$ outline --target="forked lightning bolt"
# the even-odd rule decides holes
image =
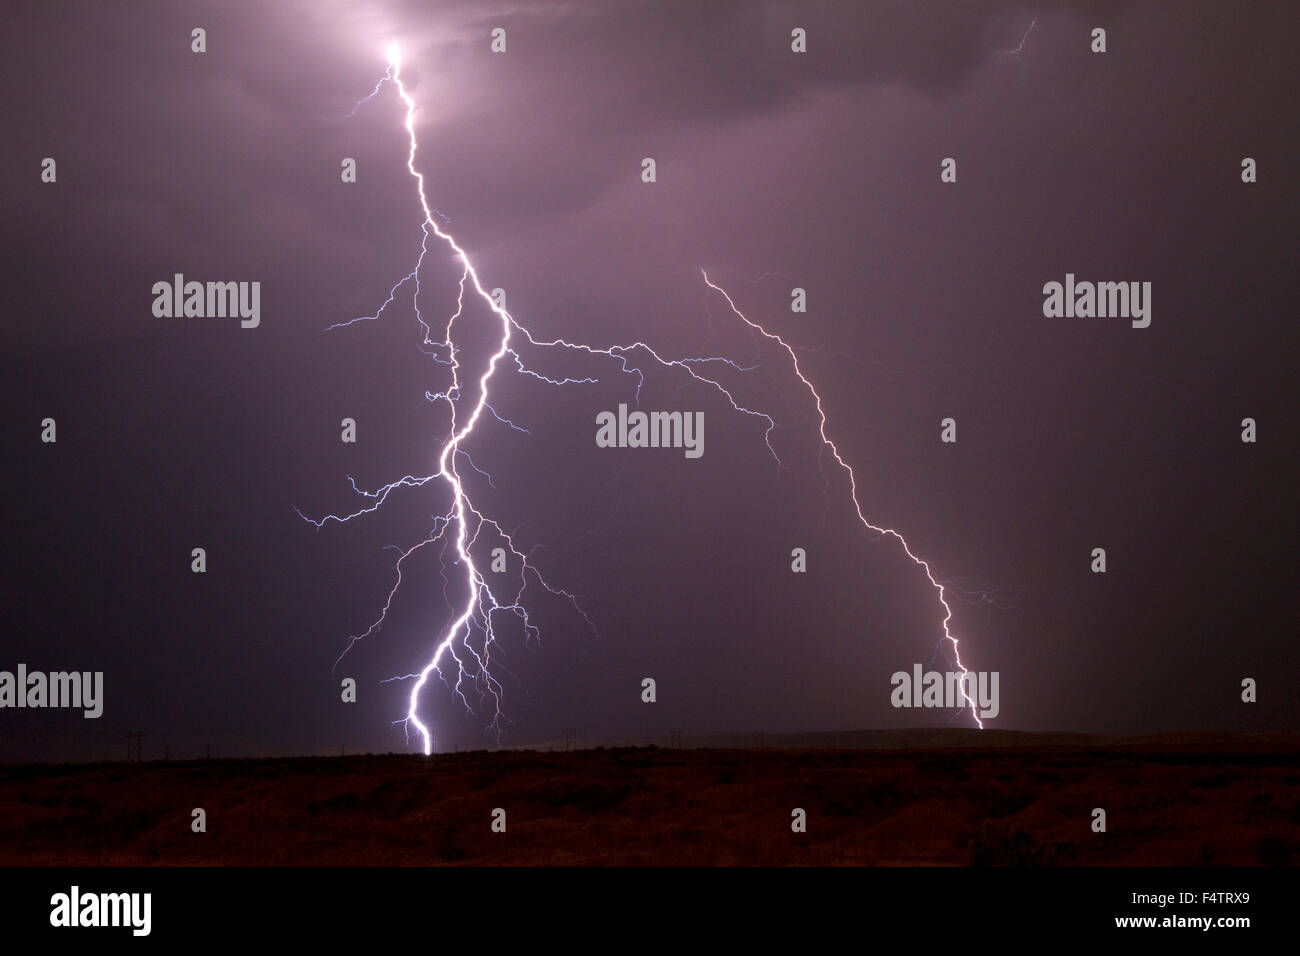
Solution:
[[[635,376],[638,399],[645,374],[638,361],[678,370],[721,394],[736,412],[758,419],[764,426],[764,443],[779,465],[780,460],[770,440],[777,423],[769,414],[744,406],[708,369],[723,365],[740,374],[752,370],[722,356],[667,358],[644,342],[601,347],[561,339],[540,340],[519,323],[489,294],[466,252],[437,222],[448,217],[432,208],[426,195],[424,175],[417,169],[416,105],[402,80],[400,51],[390,46],[387,71],[369,95],[356,103],[349,117],[391,82],[405,108],[404,123],[408,138],[407,168],[414,181],[423,216],[420,252],[413,269],[396,283],[376,313],[333,325],[331,329],[378,319],[408,283],[412,284],[412,305],[423,333],[422,350],[451,373],[450,387],[424,397],[449,407],[452,421],[433,474],[419,477],[408,475],[370,492],[351,486],[368,503],[349,514],[307,520],[319,528],[331,521],[344,522],[378,510],[395,491],[439,483],[450,493],[451,505],[435,517],[429,534],[410,548],[398,549],[394,583],[377,618],[365,631],[350,638],[339,660],[358,642],[376,633],[383,625],[403,580],[403,565],[415,553],[432,544],[455,547],[454,567],[460,567],[467,595],[421,670],[395,679],[413,679],[404,723],[418,732],[425,755],[433,751],[433,732],[419,713],[420,697],[435,672],[470,709],[468,690],[493,707],[489,728],[500,734],[505,719],[501,707],[502,686],[494,674],[495,615],[505,612],[521,620],[526,638],[539,636],[522,601],[531,578],[552,595],[566,600],[595,632],[595,626],[572,593],[551,586],[500,524],[484,515],[471,501],[459,471],[462,460],[491,483],[491,477],[476,466],[463,446],[485,413],[512,429],[526,433],[525,429],[498,414],[489,402],[489,383],[507,355],[518,372],[555,386],[597,382],[597,378],[551,378],[527,367],[511,340],[516,332],[533,348],[569,350],[613,360],[621,373]],[[821,396],[803,372],[794,347],[742,313],[725,291],[702,272],[704,281],[750,329],[785,350],[795,374],[815,400],[821,441],[848,476],[855,511],[864,529],[896,539],[909,559],[925,573],[943,610],[941,641],[950,642],[956,666],[967,675],[951,625],[953,613],[947,599],[947,587],[936,578],[929,563],[917,557],[901,533],[868,520],[859,502],[855,474],[828,435]],[[465,313],[466,291],[478,297],[499,325],[500,340],[478,375],[476,396],[470,409],[462,408],[462,353],[452,334]],[[420,310],[420,275],[431,236],[445,244],[461,270],[457,304],[438,338]],[[495,535],[521,564],[517,590],[499,597],[475,563],[471,550],[484,533]],[[963,679],[958,685],[976,723],[983,726]],[[455,665],[455,683],[449,682],[443,670],[448,658]],[[444,595],[449,584],[444,563]]]

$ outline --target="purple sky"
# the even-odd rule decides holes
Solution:
[[[105,671],[104,718],[0,710],[0,759],[116,757],[129,727],[180,753],[402,749],[403,685],[377,682],[418,668],[449,618],[435,562],[412,567],[388,625],[330,672],[348,636],[368,626],[392,584],[392,546],[416,543],[445,499],[435,489],[398,495],[384,514],[318,532],[295,515],[350,510],[349,474],[365,489],[431,469],[447,416],[421,396],[447,386],[443,369],[422,356],[408,294],[378,321],[326,333],[326,326],[374,311],[417,256],[421,213],[406,163],[403,109],[391,87],[340,121],[383,73],[386,44],[401,43],[430,198],[489,286],[507,289],[510,311],[536,334],[605,345],[642,339],[671,356],[726,353],[759,367],[735,394],[777,418],[778,472],[755,423],[679,372],[648,371],[641,407],[705,412],[706,454],[595,448],[595,413],[632,401],[636,383],[612,362],[526,354],[539,371],[601,380],[558,390],[502,369],[491,400],[527,437],[489,420],[466,446],[497,487],[469,474],[479,503],[518,535],[552,583],[580,593],[601,638],[560,602],[534,596],[541,648],[505,638],[507,743],[549,739],[572,725],[591,737],[969,724],[949,711],[891,709],[889,674],[934,659],[942,612],[916,566],[857,528],[841,473],[819,473],[815,409],[779,351],[758,347],[699,278],[703,266],[751,317],[797,344],[871,520],[899,529],[945,581],[997,590],[1005,609],[953,602],[966,666],[1001,673],[999,727],[1028,730],[1292,729],[1296,726],[1294,325],[1296,6],[1283,4],[779,3],[360,3],[8,4],[1,17],[6,105],[4,424],[10,437],[0,666]],[[153,317],[151,285],[174,275],[262,282],[261,323]],[[1153,323],[1043,317],[1041,287],[1065,277],[1152,282]],[[446,747],[483,745],[486,719],[433,688],[425,706]],[[422,276],[422,306],[435,316],[454,309],[457,272],[439,251]],[[358,678],[360,703],[338,702],[339,677]],[[358,419],[358,445],[338,441],[343,416]],[[793,546],[809,549],[809,573],[789,572]],[[958,444],[939,443],[939,419],[957,419]],[[1240,703],[1239,681],[1260,680],[1259,703]],[[37,441],[43,417],[58,419],[58,444]],[[208,549],[208,574],[189,573],[193,546]],[[793,285],[808,290],[808,313],[789,312]],[[1259,420],[1258,444],[1239,441],[1244,416]],[[342,157],[358,159],[358,183],[340,183]],[[658,679],[659,702],[640,703],[643,676]],[[1107,548],[1108,573],[1089,573],[1092,548]],[[1259,183],[1239,181],[1243,156],[1258,160]],[[38,181],[44,156],[58,159],[58,183]],[[1108,53],[1089,52],[1092,27],[1108,30]],[[808,54],[789,52],[794,26],[808,30]],[[488,52],[494,26],[507,29],[508,53]],[[958,183],[940,183],[939,162],[957,158]],[[190,53],[192,27],[206,28],[208,53]],[[658,161],[656,184],[639,180],[644,156]],[[469,362],[492,342],[468,331]]]

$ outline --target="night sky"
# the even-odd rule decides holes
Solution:
[[[444,486],[398,490],[380,513],[318,530],[298,516],[355,511],[349,475],[364,489],[435,469],[449,414],[423,396],[448,387],[447,370],[422,353],[408,286],[379,320],[326,332],[326,326],[373,313],[419,255],[421,210],[406,164],[404,109],[391,85],[342,120],[385,72],[385,46],[400,43],[429,197],[484,279],[534,335],[605,346],[642,340],[672,357],[726,354],[755,371],[729,378],[739,400],[776,418],[774,462],[759,423],[680,371],[646,365],[641,409],[703,411],[706,451],[596,448],[595,415],[635,402],[636,380],[614,361],[520,348],[531,369],[600,382],[555,388],[502,365],[490,386],[493,407],[529,435],[486,417],[464,447],[495,484],[461,465],[476,504],[510,530],[551,584],[577,593],[598,635],[566,604],[533,587],[525,594],[541,644],[504,625],[499,634],[508,746],[552,740],[574,726],[586,740],[973,724],[968,713],[890,707],[890,675],[918,663],[947,670],[935,593],[897,545],[858,526],[844,475],[818,447],[816,407],[781,351],[751,336],[702,281],[703,267],[748,316],[797,345],[869,519],[900,530],[941,579],[965,590],[952,623],[968,668],[1000,673],[1000,729],[1121,733],[1296,729],[1296,300],[1296,4],[770,3],[7,3],[0,17],[5,299],[0,377],[5,443],[0,669],[104,671],[104,713],[0,710],[0,761],[120,758],[129,729],[147,732],[146,756],[248,755],[413,749],[402,730],[407,684],[381,681],[419,669],[450,619],[435,553],[409,562],[385,626],[332,669],[348,638],[373,622],[393,584],[393,549],[418,543],[448,504]],[[1044,317],[1042,285],[1070,273],[1085,281],[1150,281],[1153,321]],[[154,317],[151,287],[173,277],[261,282],[261,320]],[[422,702],[442,749],[495,746],[489,714],[432,684]],[[443,322],[455,307],[458,269],[433,243],[421,277],[421,309]],[[471,305],[463,320],[464,361],[480,364],[493,346],[491,312]],[[341,678],[358,680],[359,702],[340,701]],[[1258,703],[1241,702],[1242,678],[1259,680]],[[206,548],[208,572],[190,572],[191,548]],[[42,158],[57,159],[57,183],[40,182]],[[1258,183],[1241,182],[1242,157],[1257,160]],[[641,702],[641,678],[657,679],[657,703]],[[793,287],[807,289],[807,313],[790,312]],[[807,30],[808,53],[790,51],[792,28]],[[492,28],[506,28],[507,53],[490,52]],[[341,183],[342,158],[357,159],[357,183]],[[944,157],[957,159],[957,183],[939,181]],[[190,52],[193,27],[207,30],[207,53]],[[1107,53],[1089,51],[1095,26],[1107,29]],[[808,572],[791,572],[793,547],[807,549]],[[357,420],[358,442],[340,441],[342,418]],[[939,441],[943,418],[957,420],[957,443]],[[1258,421],[1258,442],[1241,442],[1242,418]],[[1090,571],[1093,548],[1106,548],[1107,573]],[[642,158],[657,160],[657,182],[641,182]],[[40,441],[45,417],[57,420],[57,443]]]

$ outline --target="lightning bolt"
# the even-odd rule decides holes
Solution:
[[[527,430],[498,414],[489,402],[489,384],[508,355],[516,371],[554,386],[594,383],[598,378],[552,378],[528,367],[512,342],[515,333],[533,349],[555,349],[613,360],[621,374],[635,377],[638,402],[647,363],[679,371],[720,394],[735,411],[763,425],[763,441],[780,469],[783,465],[770,439],[778,424],[768,413],[742,405],[711,369],[719,367],[741,374],[756,370],[724,356],[665,357],[644,341],[601,347],[562,339],[539,339],[517,321],[487,290],[467,253],[438,222],[451,220],[429,204],[423,175],[416,166],[418,144],[415,123],[417,107],[402,79],[400,51],[394,46],[387,50],[388,69],[371,92],[354,105],[349,117],[391,83],[405,108],[404,127],[408,137],[407,170],[413,179],[422,212],[420,253],[412,270],[394,284],[376,313],[328,326],[332,330],[379,319],[409,283],[412,287],[412,305],[423,334],[421,350],[450,371],[451,385],[442,392],[424,394],[430,402],[447,404],[452,420],[433,473],[423,476],[407,475],[369,492],[349,478],[353,491],[368,502],[350,513],[313,519],[298,511],[299,516],[319,529],[331,522],[343,523],[377,511],[394,492],[439,483],[450,493],[450,507],[435,516],[429,534],[409,548],[396,547],[395,581],[377,617],[366,630],[350,638],[335,665],[358,643],[381,630],[403,581],[404,565],[415,553],[435,544],[455,549],[451,566],[460,568],[467,596],[458,608],[447,598],[455,616],[440,636],[422,669],[389,680],[413,680],[403,724],[418,734],[424,754],[432,753],[434,733],[420,715],[420,697],[434,674],[472,711],[468,691],[493,708],[488,728],[500,735],[506,722],[501,706],[503,687],[497,677],[495,616],[508,613],[522,622],[525,638],[541,639],[522,600],[531,579],[553,596],[567,601],[596,634],[598,630],[573,593],[550,585],[512,536],[473,504],[458,468],[462,460],[491,483],[491,476],[475,465],[464,445],[486,413],[501,424],[527,435]],[[949,642],[956,665],[967,675],[951,625],[953,615],[946,586],[937,579],[930,564],[918,557],[899,531],[870,522],[860,505],[855,473],[828,435],[822,398],[802,370],[795,347],[742,313],[726,291],[701,271],[704,282],[752,332],[785,350],[794,372],[815,401],[822,444],[848,476],[854,509],[863,527],[881,537],[894,538],[932,585],[943,613],[941,643]],[[456,308],[437,335],[420,310],[420,274],[432,239],[442,242],[461,270]],[[464,410],[462,378],[474,378],[464,367],[453,334],[465,312],[467,292],[488,308],[500,331],[496,347],[479,372],[472,406]],[[519,587],[511,594],[499,597],[475,562],[472,550],[483,534],[495,535],[520,562]],[[963,680],[959,686],[977,724],[984,727]],[[449,661],[455,668],[454,684],[442,671]],[[443,560],[444,598],[450,584]]]
[[[1036,16],[1035,16],[1024,33],[1021,40],[1016,48],[1009,50],[1001,51],[1002,55],[1007,56],[1018,56],[1025,48],[1028,39],[1036,24]]]
[[[961,661],[959,641],[951,631],[953,612],[947,600],[947,587],[937,579],[930,564],[916,555],[903,535],[895,529],[874,524],[865,515],[859,500],[855,472],[842,456],[838,448],[827,434],[827,420],[820,395],[800,366],[796,350],[781,337],[748,318],[735,304],[730,295],[722,288],[711,281],[705,272],[701,270],[705,283],[725,300],[732,312],[754,331],[780,346],[788,355],[795,374],[813,397],[819,421],[819,434],[824,448],[828,449],[849,480],[851,499],[858,519],[864,527],[880,536],[893,538],[900,544],[907,557],[922,570],[931,585],[944,612],[942,623],[943,640],[951,644],[954,662],[961,671],[963,679],[969,672]],[[979,727],[984,726],[976,707],[966,690],[968,682],[961,679],[962,695]]]

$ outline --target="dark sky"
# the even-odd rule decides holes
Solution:
[[[6,449],[0,669],[103,670],[106,714],[97,721],[60,711],[0,711],[0,760],[118,757],[129,728],[175,754],[403,750],[404,684],[379,681],[418,669],[449,620],[436,560],[411,561],[386,626],[330,671],[347,638],[373,621],[393,581],[393,550],[419,542],[447,500],[441,487],[401,491],[379,515],[318,531],[298,517],[354,509],[348,474],[364,489],[433,468],[448,414],[422,397],[447,386],[446,370],[423,356],[409,294],[376,321],[326,333],[326,326],[374,311],[417,256],[421,214],[406,162],[403,110],[391,85],[349,119],[339,120],[383,73],[386,44],[401,43],[430,197],[485,279],[535,334],[609,345],[641,339],[674,356],[726,353],[760,368],[735,380],[737,397],[777,418],[778,471],[755,423],[679,371],[648,369],[640,407],[705,412],[705,454],[595,447],[595,413],[632,401],[636,382],[610,361],[524,351],[532,368],[600,382],[556,389],[503,368],[492,382],[492,404],[529,436],[487,419],[465,446],[496,486],[467,472],[477,504],[511,530],[551,582],[580,594],[599,637],[561,601],[530,591],[541,647],[502,629],[507,744],[552,739],[574,726],[588,738],[970,724],[966,714],[890,708],[890,673],[934,660],[942,611],[916,565],[857,526],[842,473],[819,469],[815,408],[781,352],[755,342],[701,281],[703,266],[751,317],[796,343],[871,520],[900,529],[944,581],[997,593],[999,605],[953,603],[966,666],[1000,673],[1000,728],[1107,732],[1296,729],[1296,302],[1296,4],[1169,3],[358,3],[7,3],[1,15],[5,287],[0,366]],[[261,281],[261,324],[153,317],[151,286],[179,272],[196,279]],[[1070,271],[1082,279],[1152,282],[1152,323],[1042,316],[1042,285]],[[491,745],[486,721],[432,686],[422,708],[445,748]],[[454,308],[458,271],[438,248],[422,274],[422,306],[443,318]],[[485,357],[490,314],[480,307],[464,318],[466,363]],[[358,679],[360,702],[339,702],[341,677]],[[958,443],[939,443],[939,419],[957,419]],[[808,313],[789,312],[792,286],[808,289]],[[1259,703],[1240,702],[1241,678],[1259,680]],[[342,417],[358,420],[358,444],[339,442]],[[1093,26],[1108,30],[1108,53],[1088,51]],[[340,183],[342,157],[358,159],[358,183]],[[940,183],[940,160],[958,159],[958,183]],[[794,546],[809,550],[808,573],[790,573]],[[794,26],[808,30],[808,54],[789,51]],[[190,53],[192,27],[206,28],[208,53]],[[1240,182],[1244,156],[1258,160],[1259,183]],[[58,183],[39,182],[43,157],[57,159]],[[1107,549],[1107,574],[1089,572],[1092,548]],[[208,573],[190,573],[194,546],[207,548]],[[644,676],[658,680],[658,703],[640,702]],[[1240,442],[1245,416],[1259,421],[1259,442]],[[494,26],[507,29],[507,53],[488,50]],[[40,443],[44,417],[57,419],[58,443]],[[658,161],[658,182],[640,182],[644,156]]]

